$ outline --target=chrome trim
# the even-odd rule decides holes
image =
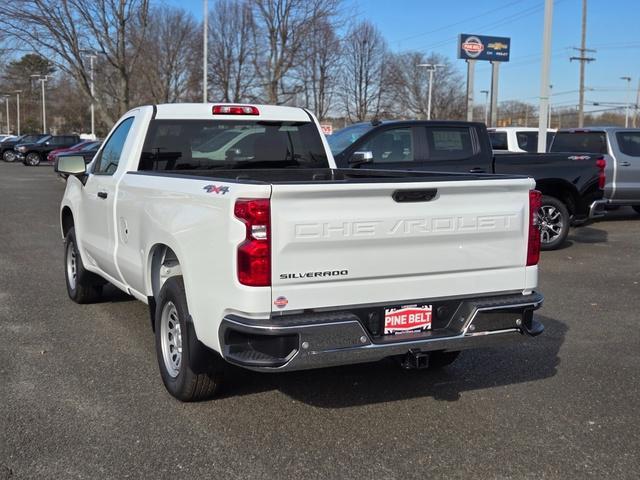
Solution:
[[[590,206],[589,211],[589,219],[604,217],[607,213],[603,211],[605,205],[609,203],[606,199],[595,200]]]

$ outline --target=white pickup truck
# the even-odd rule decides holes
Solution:
[[[250,105],[176,104],[138,107],[124,115],[112,130],[87,169],[81,157],[60,158],[57,171],[69,175],[59,214],[65,245],[66,284],[70,298],[80,304],[97,300],[107,282],[149,305],[160,373],[169,393],[186,402],[213,395],[228,363],[259,371],[286,371],[373,361],[396,356],[406,368],[449,365],[461,350],[519,340],[542,333],[543,327],[532,315],[544,298],[536,292],[540,238],[535,218],[540,199],[531,179],[517,176],[338,169],[315,117],[302,108]]]

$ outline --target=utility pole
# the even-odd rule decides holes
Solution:
[[[207,57],[208,53],[207,50],[208,44],[208,0],[203,0],[204,16],[203,39],[203,102],[207,103],[208,99],[207,90],[208,90],[207,65]]]
[[[631,93],[631,80],[632,80],[630,76],[624,76],[619,78],[622,80],[627,81],[627,94],[625,112],[625,128],[629,128],[629,115],[630,111]]]
[[[38,78],[41,84],[42,106],[42,114],[43,134],[47,134],[46,113],[45,90],[45,83],[48,79],[48,75],[30,75],[33,77]]]
[[[479,92],[485,95],[484,112],[484,119],[485,125],[488,125],[488,107],[489,91],[487,90],[482,90]]]
[[[573,48],[581,53],[579,57],[571,57],[570,61],[576,60],[580,62],[580,74],[579,95],[578,118],[578,127],[584,127],[584,90],[585,64],[595,60],[595,58],[586,56],[587,52],[595,54],[596,50],[586,48],[586,33],[587,11],[587,0],[582,0],[582,23],[581,44],[581,48]]]
[[[498,91],[499,71],[499,67],[501,62],[492,61],[491,64],[492,68],[491,89],[490,114],[489,112],[490,122],[491,126],[498,126]]]
[[[549,96],[549,83],[551,56],[551,49],[553,12],[554,0],[545,0],[544,22],[543,41],[543,50],[541,70],[540,90],[539,119],[538,141],[537,150],[540,153],[546,152],[547,122],[548,118]]]
[[[434,73],[438,67],[444,67],[444,64],[430,64],[427,63],[423,64],[419,64],[416,66],[427,68],[429,72],[429,78],[428,97],[427,116],[427,120],[431,120],[432,91],[433,83],[433,77]]]
[[[638,113],[640,106],[640,78],[638,82],[638,87],[636,97],[635,108],[635,112],[633,120],[633,128],[636,128],[637,126]]]

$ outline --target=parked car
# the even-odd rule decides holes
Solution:
[[[518,153],[534,153],[538,151],[537,147],[538,139],[538,128],[526,127],[496,127],[494,128],[488,128],[488,132],[492,147],[496,153],[504,151]],[[547,129],[547,151],[553,140],[556,130],[554,129]]]
[[[69,147],[64,147],[53,150],[47,155],[47,161],[53,165],[58,155],[63,153],[80,151],[86,146],[90,144],[94,144],[96,142],[89,140],[82,140],[76,144]]]
[[[536,181],[536,188],[543,193],[542,205],[539,212],[541,224],[543,249],[552,250],[560,247],[564,244],[572,222],[579,222],[599,214],[594,207],[596,200],[602,199],[605,162],[601,154],[581,155],[579,162],[570,154],[509,153],[494,155],[484,123],[465,122],[395,121],[391,122],[360,123],[336,132],[328,138],[337,165],[341,168],[353,167],[357,168],[444,172],[518,174],[533,177]]]
[[[593,151],[605,155],[608,160],[606,170],[606,181],[604,189],[604,198],[599,203],[605,206],[631,206],[636,212],[640,213],[640,129],[612,127],[589,127],[581,129],[565,129],[558,132],[551,146],[550,151],[571,151],[581,154]]]
[[[18,160],[22,161],[24,165],[31,166],[38,166],[47,156],[50,152],[56,149],[70,147],[80,142],[79,135],[53,135],[43,138],[34,143],[19,143],[14,147],[14,151]]]
[[[14,139],[8,139],[0,143],[0,154],[3,160],[7,162],[14,162],[17,157],[14,148],[17,144],[22,143],[31,144],[36,142],[46,137],[50,137],[50,135],[41,134],[37,134],[29,135],[30,134],[20,136]]]
[[[540,237],[536,217],[540,196],[531,179],[522,176],[373,171],[336,169],[317,120],[306,109],[278,106],[174,104],[140,107],[125,114],[114,127],[87,171],[81,156],[60,157],[57,170],[69,176],[59,212],[64,243],[67,293],[77,304],[95,301],[107,281],[149,305],[156,339],[156,353],[163,382],[172,395],[187,402],[212,395],[220,383],[226,362],[262,372],[297,370],[372,361],[399,356],[407,369],[451,364],[463,349],[521,340],[544,330],[532,314],[543,302],[536,290]],[[192,155],[203,135],[254,129],[264,127],[241,160],[217,160]]]
[[[8,134],[10,135],[0,135],[0,143],[1,143],[7,140],[12,140],[17,138],[16,136],[12,135]]]

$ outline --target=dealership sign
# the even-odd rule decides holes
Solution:
[[[460,34],[459,39],[458,58],[469,60],[482,60],[500,62],[505,62],[509,61],[510,49],[510,38],[504,37],[495,37],[479,35],[465,34]]]

